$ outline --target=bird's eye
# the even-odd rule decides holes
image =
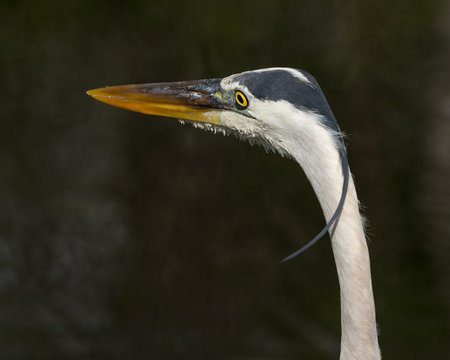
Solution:
[[[247,108],[249,104],[248,101],[247,97],[244,94],[244,93],[238,90],[235,93],[235,95],[236,107],[241,110]]]

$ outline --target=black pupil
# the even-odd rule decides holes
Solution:
[[[238,94],[237,97],[238,97],[238,101],[240,104],[244,104],[244,100],[242,95],[240,94]]]

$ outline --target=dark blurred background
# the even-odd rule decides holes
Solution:
[[[246,70],[274,66],[291,66],[309,71],[319,81],[348,140],[349,158],[369,226],[369,242],[381,346],[385,359],[445,359],[449,355],[450,203],[450,3],[438,0],[380,1],[291,0],[265,1],[1,1],[0,14],[0,359],[338,359],[340,331],[338,282],[328,237],[294,261],[281,265],[277,262],[313,237],[324,224],[320,207],[298,164],[229,137],[213,135],[170,120],[123,111],[92,100],[84,91],[107,85],[220,77]]]

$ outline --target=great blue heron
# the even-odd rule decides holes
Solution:
[[[330,232],[340,287],[341,309],[341,359],[380,359],[376,325],[374,300],[372,290],[369,256],[356,192],[348,165],[346,151],[340,130],[332,112],[316,80],[308,72],[289,68],[270,68],[240,73],[224,78],[182,82],[116,86],[87,91],[89,95],[100,101],[122,108],[147,114],[158,115],[186,120],[203,129],[234,134],[249,141],[258,143],[298,162],[303,169],[312,186],[321,205],[327,224],[320,234],[304,247],[285,259],[292,258],[316,241],[326,232]]]

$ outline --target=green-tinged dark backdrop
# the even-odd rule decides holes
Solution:
[[[175,120],[146,116],[106,106],[89,98],[84,91],[107,85],[220,77],[245,70],[274,66],[304,68],[318,79],[342,129],[346,132],[350,162],[367,221],[381,347],[385,359],[444,359],[449,355],[450,241],[450,3],[440,0],[378,1],[295,0],[259,1],[2,1],[0,5],[0,359],[338,359],[340,330],[339,287],[328,237],[296,259],[280,266],[279,260],[312,238],[325,223],[312,189],[297,164],[239,141],[178,124]]]

